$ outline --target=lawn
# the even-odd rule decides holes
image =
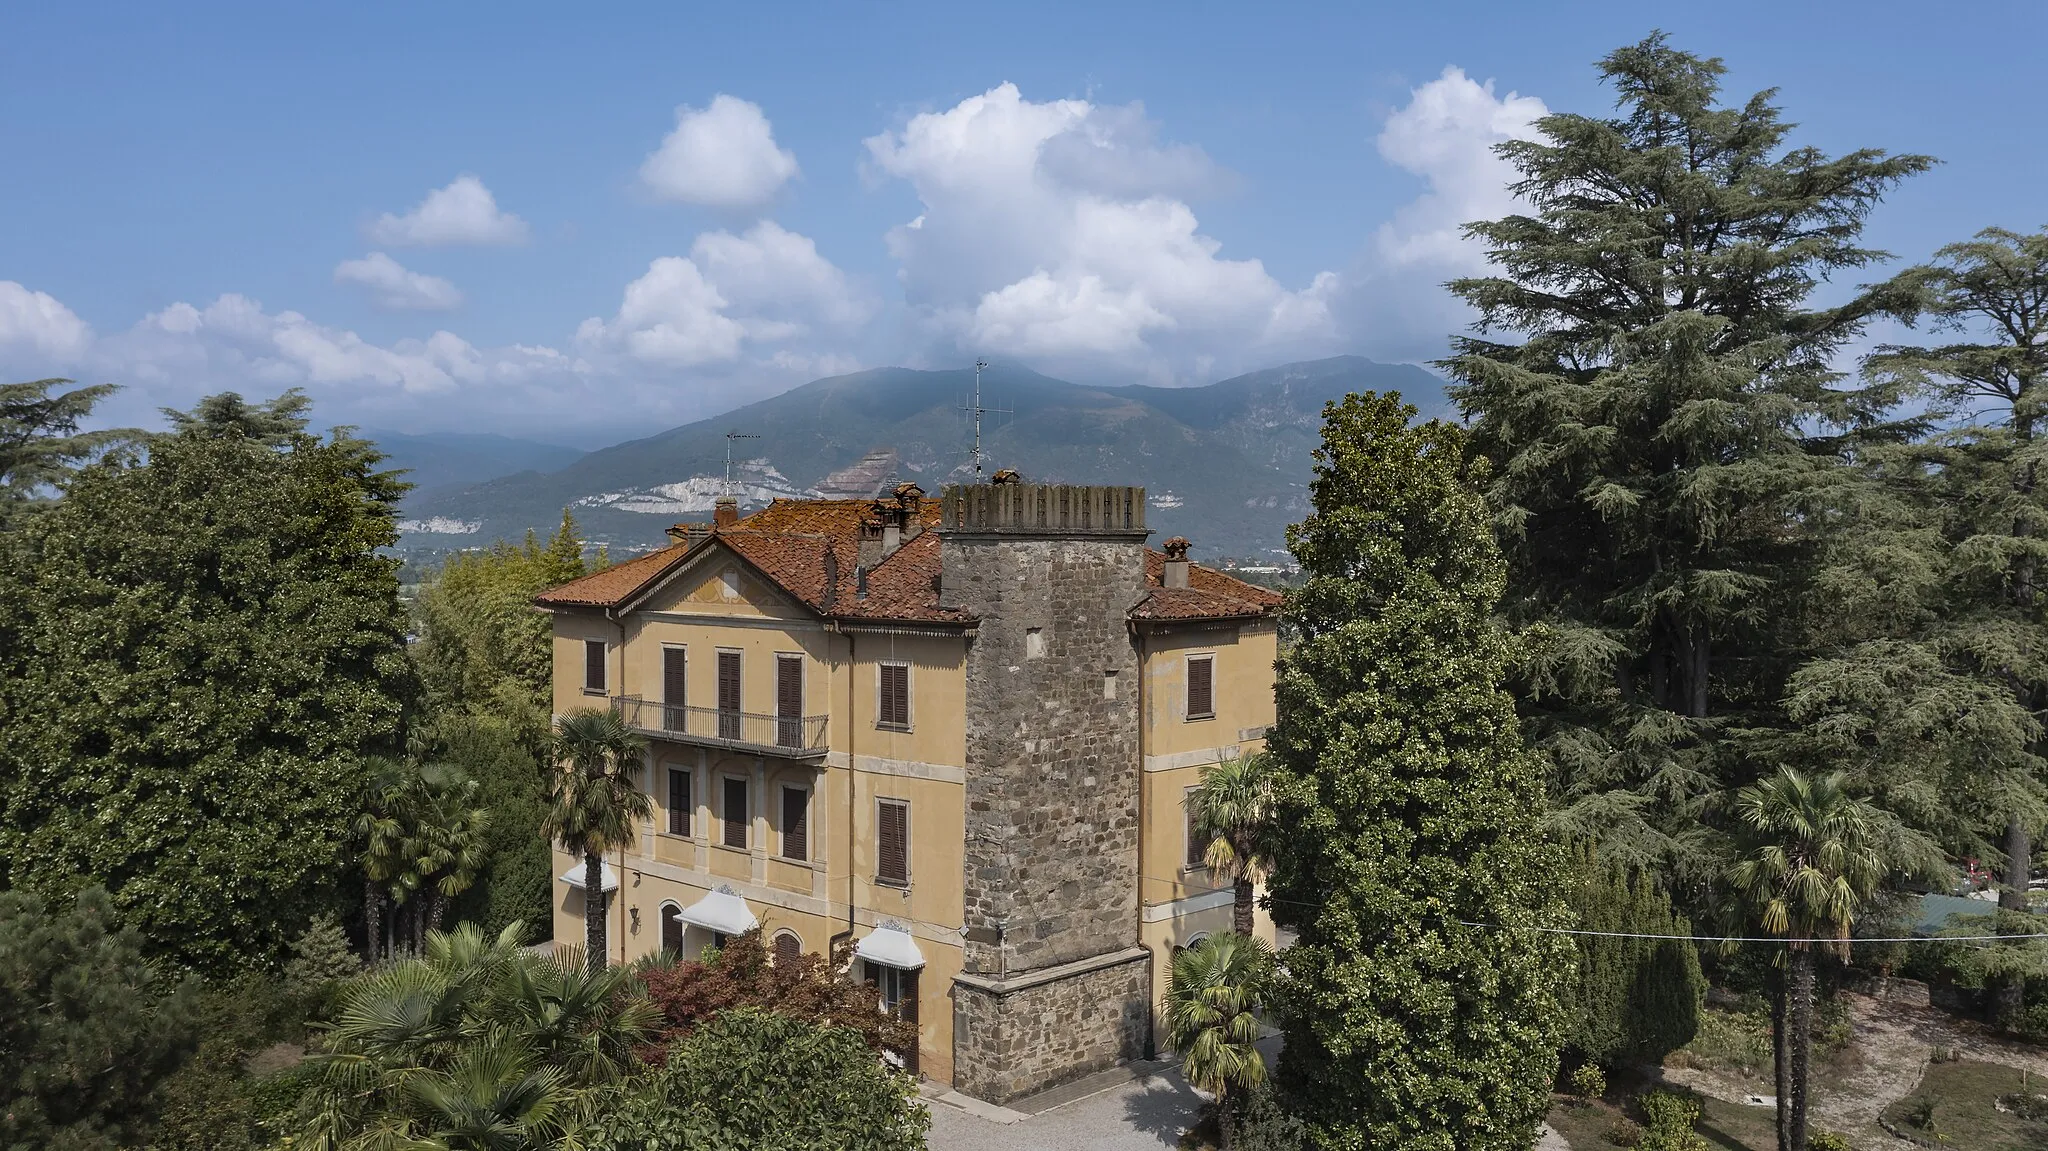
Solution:
[[[2027,1076],[2019,1069],[1996,1064],[1965,1060],[1931,1064],[1915,1093],[1884,1108],[1885,1120],[1933,1145],[1939,1137],[1948,1146],[1982,1151],[2037,1151],[2048,1146],[2048,1084],[2039,1075]],[[2036,1119],[1997,1109],[1996,1100],[2005,1095],[2039,1096]]]
[[[1733,1104],[1710,1098],[1702,1098],[1702,1115],[1695,1128],[1714,1151],[1775,1151],[1774,1110]],[[1624,1114],[1618,1105],[1607,1100],[1583,1102],[1560,1095],[1546,1118],[1550,1126],[1576,1151],[1613,1151],[1625,1145],[1608,1138]]]

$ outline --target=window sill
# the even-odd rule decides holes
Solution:
[[[884,724],[878,723],[875,730],[896,733],[912,733],[915,729],[908,725],[900,725]]]
[[[713,841],[710,845],[714,850],[722,851],[742,856],[752,856],[752,848],[745,846],[734,846],[723,841]]]
[[[774,855],[770,857],[773,861],[792,866],[815,870],[817,866],[815,862],[807,858],[799,858],[780,855]]]
[[[875,877],[870,880],[873,886],[901,892],[907,896],[911,889],[911,884],[908,880],[900,882]]]
[[[1187,722],[1212,721],[1216,718],[1216,713],[1206,713],[1189,715],[1185,717]]]
[[[585,687],[581,690],[581,694],[587,696],[602,698],[606,697],[607,693],[606,689]]]

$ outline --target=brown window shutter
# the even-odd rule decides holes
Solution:
[[[1187,712],[1190,717],[1214,715],[1213,686],[1213,657],[1190,657],[1187,664],[1187,685],[1188,691]]]
[[[880,669],[881,682],[879,723],[884,727],[909,728],[909,667],[901,665],[883,665]]]
[[[741,711],[741,655],[737,652],[718,652],[718,707],[722,710]]]
[[[807,836],[807,819],[808,793],[800,788],[784,787],[782,791],[782,855],[786,858],[808,861]]]
[[[914,1024],[919,1023],[918,1000],[918,971],[903,971],[900,976],[901,998],[899,1004],[899,1018],[906,1022]]]
[[[897,801],[882,801],[878,807],[877,864],[877,878],[879,882],[900,886],[908,884],[907,861],[908,805]]]
[[[719,737],[725,739],[738,739],[742,736],[740,714],[742,707],[741,680],[741,654],[736,652],[719,652],[717,659],[717,691],[719,715]]]
[[[686,770],[670,769],[668,773],[668,830],[672,835],[690,835],[693,810],[690,773]]]
[[[607,673],[606,646],[603,641],[586,640],[584,644],[585,648],[585,691],[603,692],[607,690]]]
[[[682,709],[686,706],[686,651],[679,648],[663,648],[662,653],[663,662],[662,675],[665,730],[680,731],[686,730],[685,713]]]
[[[1196,793],[1199,788],[1188,788],[1184,793],[1184,809],[1186,840],[1186,867],[1193,868],[1204,866],[1207,844],[1200,836],[1197,825],[1197,812]]]
[[[801,657],[777,656],[777,742],[779,746],[795,747],[802,746],[803,674],[803,662]]]
[[[748,784],[744,779],[726,778],[723,783],[724,794],[723,817],[723,842],[726,847],[747,849],[750,818],[748,807]]]
[[[794,933],[784,932],[777,935],[773,942],[773,960],[778,965],[792,964],[800,960],[802,953],[800,940]]]

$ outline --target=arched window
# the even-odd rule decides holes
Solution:
[[[774,962],[778,964],[793,963],[800,959],[802,952],[802,944],[798,934],[789,930],[783,930],[774,936],[772,944]]]
[[[684,925],[679,906],[671,902],[665,902],[661,905],[659,915],[661,949],[680,956],[683,947]]]

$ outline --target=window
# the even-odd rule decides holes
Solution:
[[[908,804],[898,800],[881,800],[878,804],[877,835],[877,882],[890,886],[907,887],[909,883],[908,858]]]
[[[748,796],[748,781],[740,778],[726,777],[723,782],[722,841],[725,847],[743,849],[748,847],[750,816]]]
[[[1118,697],[1118,672],[1114,670],[1105,670],[1103,681],[1103,696],[1104,700],[1115,701]]]
[[[1031,659],[1043,658],[1046,654],[1045,641],[1043,629],[1034,627],[1026,630],[1026,658]]]
[[[603,694],[607,691],[607,673],[606,644],[602,641],[587,639],[584,643],[585,653],[584,692],[588,693]]]
[[[660,944],[663,950],[680,955],[682,949],[685,926],[679,907],[672,903],[662,903],[659,914]]]
[[[777,934],[773,940],[773,960],[776,965],[792,964],[800,960],[802,953],[801,939],[793,932],[785,930]]]
[[[733,651],[719,651],[717,655],[717,698],[719,729],[719,738],[733,740],[741,739],[741,653]]]
[[[913,1022],[917,1020],[917,994],[918,972],[903,970],[863,960],[865,982],[879,991],[880,1005],[884,1013],[894,1018]]]
[[[1187,665],[1187,707],[1187,719],[1210,718],[1214,717],[1213,676],[1214,655],[1188,656]]]
[[[663,647],[662,652],[662,701],[664,705],[664,729],[672,731],[686,731],[686,649],[678,647]]]
[[[784,786],[781,790],[782,857],[806,862],[809,858],[807,842],[808,824],[807,818],[809,794],[808,789]]]
[[[691,783],[691,771],[672,768],[667,771],[668,782],[667,805],[667,827],[669,834],[683,836],[692,834],[691,826],[694,806]]]
[[[1197,795],[1199,787],[1185,788],[1183,801],[1185,822],[1186,848],[1184,866],[1190,869],[1204,867],[1208,841],[1200,834],[1197,824]]]
[[[863,961],[865,983],[877,991],[880,1010],[891,1017],[915,1025],[918,1021],[918,972],[901,970]],[[889,1052],[901,1060],[905,1069],[914,1075],[918,1070],[918,1047],[913,1043],[906,1049],[889,1048]]]
[[[910,729],[910,667],[906,664],[886,663],[879,666],[879,692],[877,716],[877,727],[906,731]]]
[[[802,717],[803,705],[803,660],[801,656],[778,655],[776,660],[777,674],[777,746],[803,747]]]

